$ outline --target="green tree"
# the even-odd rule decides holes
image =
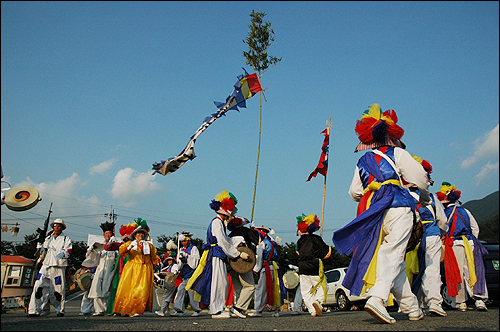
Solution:
[[[249,26],[250,30],[247,37],[242,41],[249,46],[249,51],[243,51],[243,55],[246,60],[246,64],[250,65],[258,75],[260,82],[261,81],[263,72],[279,63],[281,59],[274,56],[269,56],[267,50],[274,41],[275,32],[271,28],[271,23],[262,21],[266,14],[263,12],[256,12],[252,9],[251,18],[251,23]],[[258,150],[254,188],[251,216],[251,221],[253,222],[254,209],[257,183],[257,179],[259,164],[261,138],[262,116],[262,90],[260,93],[260,114],[259,133]]]
[[[14,255],[14,246],[12,242],[2,240],[1,243],[1,255]]]

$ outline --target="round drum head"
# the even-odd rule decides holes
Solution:
[[[86,291],[90,290],[92,282],[92,273],[90,270],[86,269],[80,269],[75,273],[74,280],[78,285],[82,291]]]
[[[38,192],[35,188],[28,186],[22,186],[14,188],[7,192],[4,200],[5,204],[10,210],[19,211],[24,211],[30,209],[36,205],[41,199]]]
[[[235,259],[231,259],[229,260],[231,268],[238,273],[243,274],[251,271],[255,265],[256,261],[256,257],[255,254],[250,248],[246,247],[240,247],[236,248],[241,252],[245,252],[249,255],[249,259],[245,261],[239,257]]]
[[[298,285],[300,281],[300,279],[298,273],[295,271],[287,271],[283,276],[283,281],[286,289],[295,289]]]

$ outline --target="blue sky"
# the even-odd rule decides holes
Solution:
[[[284,242],[296,242],[296,215],[315,213],[321,218],[324,179],[322,175],[305,182],[319,161],[326,120],[332,119],[323,237],[332,246],[332,233],[354,219],[357,205],[347,194],[359,153],[353,153],[358,141],[354,131],[355,123],[370,104],[379,103],[382,110],[395,109],[408,151],[429,161],[434,168],[432,192],[438,192],[440,182],[449,181],[462,191],[463,202],[482,198],[499,189],[499,2],[1,2],[1,163],[4,175],[2,188],[29,185],[38,189],[43,200],[29,211],[17,212],[1,207],[2,223],[21,223],[19,238],[2,232],[2,240],[18,240],[42,226],[52,201],[52,218],[63,218],[68,225],[67,234],[75,241],[86,241],[88,234],[102,234],[99,226],[112,206],[118,217],[117,228],[140,217],[148,221],[153,238],[186,230],[203,239],[213,214],[208,203],[224,189],[238,197],[238,215],[251,218],[259,129],[259,95],[251,98],[240,112],[231,111],[213,123],[197,140],[195,150],[197,157],[170,175],[152,175],[152,164],[178,155],[206,117],[217,111],[213,101],[224,101],[243,69],[252,72],[243,57],[251,10],[264,12],[276,35],[268,53],[283,60],[263,74],[261,83],[264,88],[262,138],[254,217],[255,224],[272,227]]]

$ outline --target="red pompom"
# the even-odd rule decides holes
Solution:
[[[446,199],[446,194],[440,193],[442,192],[437,192],[436,195],[439,201],[442,201]]]
[[[431,174],[433,170],[432,166],[431,165],[427,160],[423,160],[422,163],[423,168],[425,169],[427,173]]]

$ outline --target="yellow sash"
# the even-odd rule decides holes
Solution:
[[[186,290],[191,291],[195,293],[194,297],[195,301],[200,301],[201,299],[201,295],[195,291],[191,289],[192,286],[197,279],[201,274],[206,264],[209,250],[204,250],[197,267],[188,281],[188,282],[185,287]],[[213,246],[216,244],[212,245]]]
[[[382,183],[376,182],[378,181],[373,181],[364,189],[365,195],[368,191],[372,192],[368,200],[367,199],[367,204],[366,209],[368,209],[371,204],[371,200],[375,191],[379,190],[382,186],[390,183],[399,186],[401,186],[401,182],[398,180],[394,179],[391,179],[387,180]]]
[[[473,290],[474,285],[477,281],[477,279],[475,271],[475,266],[472,248],[471,247],[465,235],[462,235],[462,240],[463,238],[465,252],[468,265],[469,273],[469,284],[471,287],[473,292]]]
[[[317,290],[317,289],[321,283],[322,289],[323,287],[324,295],[323,302],[324,302],[327,292],[326,278],[325,277],[324,271],[324,267],[323,263],[321,259],[317,259],[319,260],[319,280],[317,284],[311,289],[310,293],[312,294],[316,294]]]
[[[274,309],[281,306],[282,305],[281,300],[280,290],[279,277],[278,264],[274,261],[272,261],[273,267],[274,291],[273,289],[274,302],[273,309]]]
[[[418,243],[415,249],[407,253],[406,252],[405,265],[406,265],[405,272],[408,278],[410,285],[412,284],[414,275],[418,274],[419,272],[419,262],[418,258],[417,251],[420,245],[420,243]]]

